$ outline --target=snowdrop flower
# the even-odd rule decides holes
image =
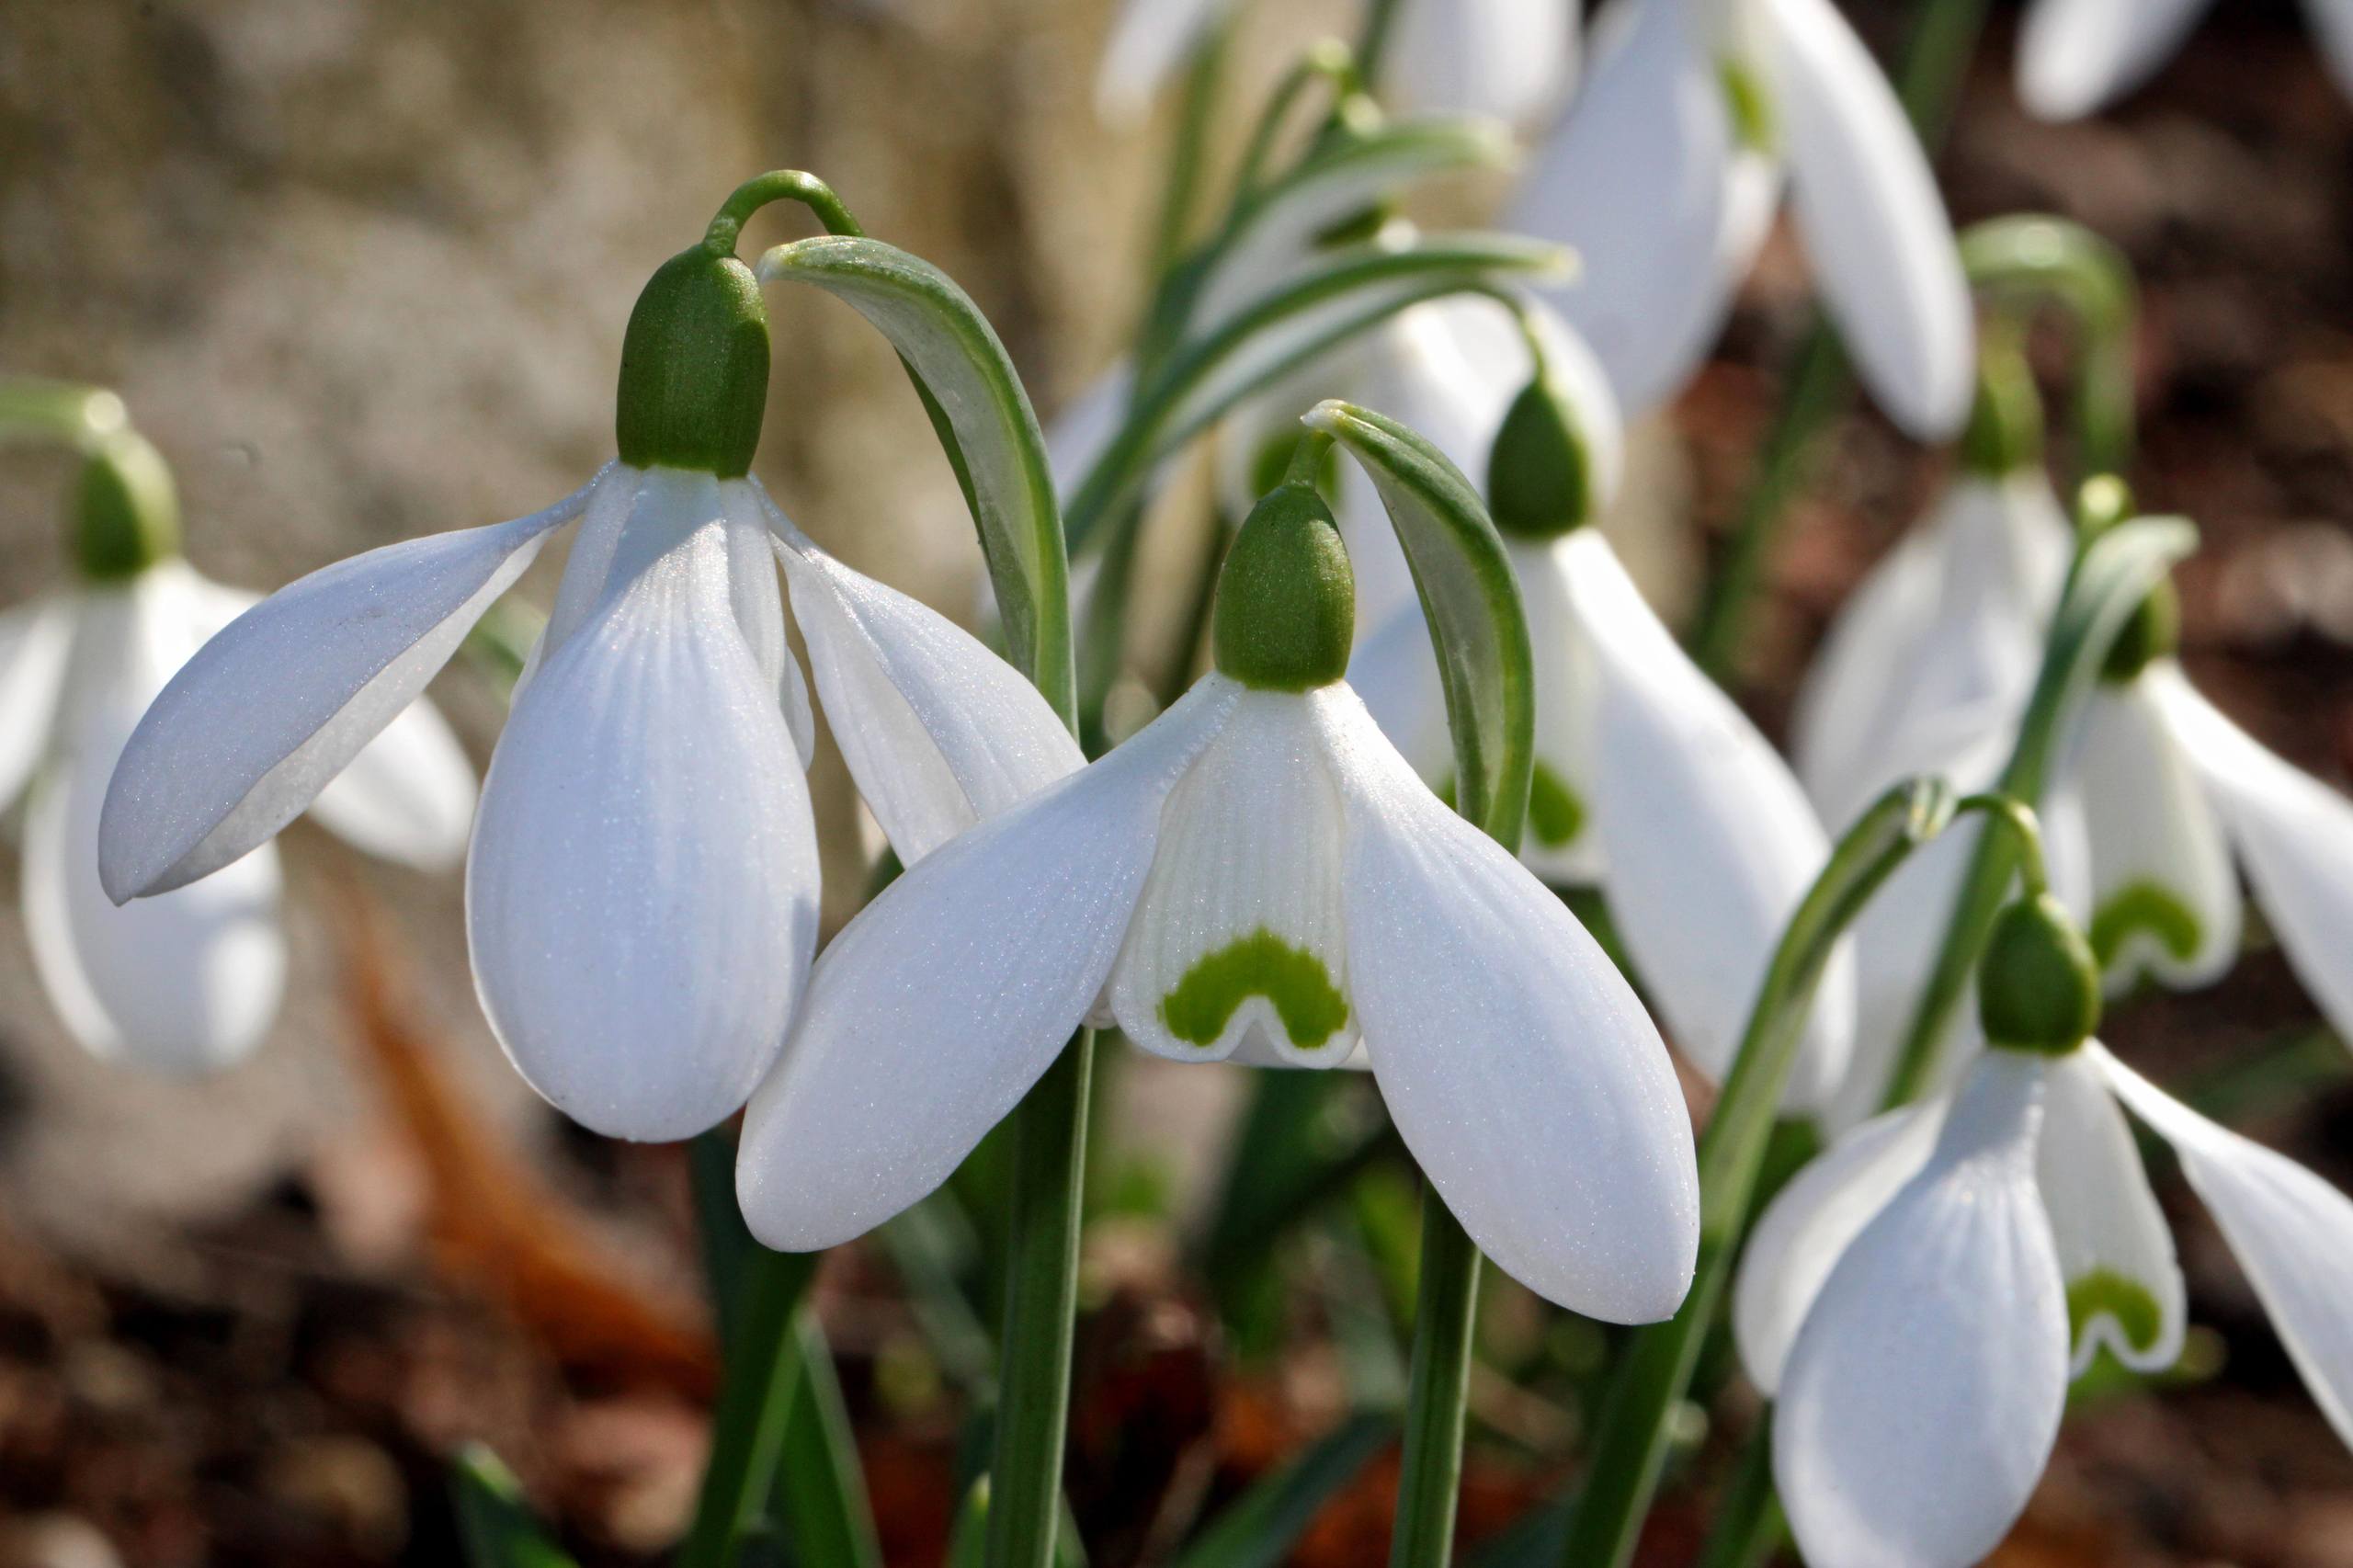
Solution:
[[[1577,57],[1578,8],[1575,0],[1397,0],[1393,33],[1383,53],[1382,94],[1403,109],[1475,113],[1515,123],[1530,122],[1557,102],[1574,80]],[[1165,84],[1233,8],[1234,0],[1124,0],[1106,47],[1095,86],[1097,114],[1108,123],[1131,124],[1142,118]]]
[[[1829,838],[1788,767],[1734,704],[1688,658],[1656,617],[1591,518],[1616,485],[1619,430],[1607,389],[1588,358],[1552,347],[1498,423],[1487,468],[1488,502],[1518,578],[1536,657],[1536,774],[1520,858],[1550,882],[1602,885],[1617,928],[1679,1046],[1711,1076],[1726,1073],[1786,922],[1829,857]],[[1418,605],[1406,603],[1359,648],[1350,676],[1383,730],[1427,780],[1444,790],[1453,767],[1440,684]],[[1791,1105],[1813,1108],[1828,1096],[1845,1070],[1852,1028],[1852,960],[1842,953],[1824,975],[1788,1094]]]
[[[527,666],[488,775],[468,858],[468,931],[478,992],[494,1029],[522,1075],[574,1120],[614,1137],[673,1140],[700,1131],[738,1108],[781,1047],[815,944],[819,870],[804,770],[813,741],[809,696],[787,645],[779,559],[817,687],[858,789],[904,858],[912,863],[964,827],[1079,766],[1080,756],[1040,697],[975,640],[909,598],[847,570],[793,528],[749,473],[769,382],[769,340],[756,281],[715,234],[662,267],[640,296],[623,346],[617,426],[620,459],[554,506],[514,520],[392,545],[313,573],[229,625],[162,693],[125,747],[98,831],[100,877],[117,902],[193,884],[263,845],[401,712],[559,527],[579,523],[546,631]]]
[[[1540,149],[1507,216],[1506,226],[1574,245],[1586,265],[1580,284],[1556,301],[1601,358],[1622,406],[1638,416],[1674,397],[1705,358],[1769,228],[1786,170],[1795,219],[1826,308],[1871,392],[1901,426],[1924,439],[1950,436],[1968,412],[1972,352],[1970,300],[1949,221],[1923,152],[1885,78],[1829,0],[1627,0],[1575,104]]]
[[[2186,1296],[2173,1245],[2120,1106],[2169,1142],[2247,1272],[2297,1366],[2339,1434],[2353,1442],[2353,1202],[2291,1161],[2208,1121],[2122,1065],[2088,1036],[2098,1012],[2089,947],[2053,900],[2006,910],[1981,971],[1981,1008],[1991,1042],[1951,1096],[1893,1111],[1853,1131],[1803,1171],[1769,1206],[1747,1244],[1733,1304],[1736,1339],[1749,1375],[1772,1396],[1775,1474],[1802,1551],[1814,1568],[1961,1568],[1987,1555],[2016,1521],[2050,1457],[2072,1376],[2086,1371],[2102,1347],[2131,1369],[2162,1370],[2179,1357]]]
[[[1633,994],[1563,906],[1497,846],[1438,802],[1380,733],[1343,679],[1353,617],[1350,571],[1328,510],[1304,478],[1281,486],[1252,513],[1223,566],[1212,625],[1217,668],[1147,728],[1081,773],[967,834],[895,881],[822,956],[790,1047],[748,1107],[738,1164],[738,1190],[750,1228],[770,1246],[810,1251],[856,1236],[936,1187],[1053,1061],[1073,1031],[1099,1006],[1142,1049],[1181,1061],[1335,1066],[1359,1042],[1405,1142],[1470,1234],[1502,1267],[1555,1301],[1617,1322],[1667,1316],[1688,1287],[1696,1250],[1697,1186],[1689,1123],[1665,1052]]]
[[[2034,0],[2022,24],[2018,54],[2018,86],[2022,100],[2030,112],[2048,120],[2068,120],[2092,114],[2148,79],[2176,51],[2207,8],[2208,0]],[[2305,8],[2329,69],[2342,90],[2353,96],[2353,5],[2345,0],[2306,0]]]
[[[99,817],[108,776],[139,715],[191,652],[255,600],[199,576],[178,553],[178,512],[172,479],[160,455],[137,433],[120,426],[104,435],[84,460],[75,543],[78,583],[0,616],[0,802],[27,790],[22,881],[25,917],[38,974],[58,1013],[78,1041],[100,1056],[168,1073],[199,1073],[229,1066],[257,1046],[278,1015],[286,969],[277,857],[268,849],[246,858],[214,880],[122,910],[102,893],[96,864]],[[422,868],[453,867],[462,853],[475,788],[470,766],[438,713],[422,702],[358,753],[351,771],[311,803],[320,820],[363,849]]]

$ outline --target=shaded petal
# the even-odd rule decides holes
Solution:
[[[1085,386],[1059,410],[1043,433],[1048,457],[1058,493],[1066,501],[1074,493],[1119,431],[1134,392],[1134,369],[1132,361],[1124,358],[1113,363]]]
[[[1733,1327],[1742,1362],[1752,1382],[1768,1397],[1776,1392],[1789,1352],[1821,1289],[1853,1240],[1926,1164],[1940,1132],[1949,1101],[1940,1097],[1885,1112],[1852,1129],[1801,1170],[1764,1210],[1744,1247],[1733,1301]]]
[[[2177,1151],[2186,1175],[2240,1261],[2305,1384],[2342,1440],[2353,1445],[2353,1201],[2301,1165],[2200,1117],[2094,1045],[2095,1059],[2128,1108]]]
[[[2147,673],[2122,687],[2102,684],[2086,699],[2067,771],[2066,790],[2095,807],[2080,813],[2088,843],[2091,910],[2088,933],[2112,994],[2128,992],[2144,972],[2177,988],[2208,984],[2226,971],[2237,957],[2242,922],[2239,889],[2222,829],[2185,748],[2177,742],[2157,688],[2165,677]]]
[[[1689,1287],[1697,1244],[1697,1178],[1688,1116],[1667,1053],[1631,988],[1563,904],[1493,841],[1437,802],[1343,685],[1315,694],[1315,710],[1347,813],[1342,880],[1352,997],[1381,1095],[1409,1149],[1468,1233],[1500,1267],[1552,1301],[1611,1322],[1655,1321],[1672,1313]]]
[[[2242,862],[2256,900],[2299,978],[2339,1032],[2353,1040],[2353,801],[2271,753],[2199,695],[2174,665],[2154,665],[2143,676],[2185,755],[2199,771]]]
[[[910,865],[974,823],[1007,808],[1085,765],[1076,743],[1035,688],[977,639],[919,602],[852,571],[814,547],[794,548],[779,540],[795,614],[806,642],[818,694],[858,789],[904,862]]]
[[[2053,1061],[2049,1070],[2045,1119],[2038,1153],[2038,1181],[2049,1213],[2067,1294],[2075,1376],[2089,1369],[2102,1344],[2125,1366],[2145,1372],[2167,1369],[2179,1358],[2186,1324],[2186,1291],[2169,1229],[2151,1187],[2136,1144],[2109,1084],[2100,1058],[2085,1050]]]
[[[1506,540],[1529,623],[1535,679],[1535,776],[1519,858],[1551,884],[1579,885],[1598,882],[1606,873],[1607,858],[1594,810],[1600,684],[1597,662],[1580,632],[1571,581],[1578,551],[1564,538],[1540,546]]]
[[[73,633],[72,601],[46,596],[0,614],[0,807],[4,807],[19,794],[47,749]]]
[[[1969,413],[1974,372],[1974,314],[1950,223],[1925,154],[1889,82],[1830,0],[1766,0],[1763,9],[1779,32],[1777,107],[1786,119],[1794,215],[1822,295],[1862,379],[1893,418],[1916,437],[1940,440],[1957,434]]]
[[[117,902],[179,887],[238,858],[281,829],[423,689],[485,608],[518,576],[548,531],[580,513],[599,482],[541,513],[486,528],[455,531],[385,547],[323,569],[272,595],[207,643],[165,687],[132,733],[108,791],[98,845],[102,883]]]
[[[1891,1073],[1953,912],[1982,824],[1964,819],[1908,857],[1867,904],[1853,927],[1857,992],[1854,1047],[1836,1094],[1822,1112],[1821,1122],[1833,1133],[1858,1124],[1881,1110]],[[1922,1090],[1932,1094],[1950,1085],[1966,1050],[1978,1045],[1972,1003],[1959,1010],[1938,1056],[1938,1077]],[[1971,787],[1962,777],[1949,775],[1959,790]]]
[[[2000,1051],[1983,1056],[1956,1098],[1929,1162],[1860,1233],[1832,1270],[1789,1354],[1775,1409],[1772,1439],[1775,1475],[1800,1549],[1813,1568],[1959,1567],[1978,1562],[2007,1534],[2047,1462],[2064,1406],[2068,1359],[2064,1291],[2033,1167],[2042,1076],[2041,1062]]]
[[[1108,978],[1153,858],[1161,807],[1170,790],[1227,718],[1239,687],[1212,675],[1130,741],[1087,768],[952,841],[892,883],[835,938],[818,966],[789,1047],[747,1108],[738,1158],[737,1190],[751,1231],[770,1247],[806,1252],[849,1240],[908,1207],[937,1187],[1053,1062]]]
[[[1606,893],[1622,938],[1683,1050],[1711,1076],[1726,1073],[1783,928],[1828,858],[1828,839],[1790,771],[1744,714],[1693,665],[1648,608],[1605,540],[1583,528],[1558,548],[1572,609],[1592,655],[1597,683],[1592,805],[1608,871]],[[1843,946],[1823,977],[1786,1097],[1792,1106],[1818,1106],[1832,1093],[1851,1051],[1855,983],[1851,955]]]
[[[1679,392],[1718,333],[1768,225],[1778,177],[1769,162],[1736,150],[1728,108],[1699,23],[1678,0],[1641,0],[1621,33],[1597,59],[1589,79],[1565,119],[1538,151],[1505,220],[1506,228],[1576,247],[1583,266],[1577,285],[1549,296],[1597,356],[1622,408],[1631,417],[1645,414]]]
[[[1334,1066],[1352,1051],[1358,1032],[1348,1002],[1340,887],[1341,805],[1318,746],[1311,708],[1323,695],[1244,690],[1223,726],[1165,799],[1152,868],[1109,982],[1110,1006],[1121,1028],[1140,1048],[1177,1060],[1217,1060],[1232,1053],[1254,1031],[1267,1053],[1290,1065]]]
[[[469,936],[479,994],[493,1027],[520,1073],[567,1116],[611,1137],[679,1139],[708,1128],[741,1105],[781,1047],[815,942],[819,873],[807,790],[773,690],[737,628],[716,484],[706,476],[665,475],[675,483],[646,488],[614,561],[606,602],[549,658],[517,700],[494,757],[474,833],[467,881]]]
[[[1455,763],[1439,675],[1427,621],[1416,600],[1397,606],[1384,623],[1357,643],[1346,677],[1391,743],[1432,789],[1449,788]]]
[[[2306,0],[2305,9],[2327,68],[2340,91],[2353,97],[2353,0]]]
[[[73,1034],[97,1054],[156,1071],[190,1074],[222,1068],[252,1052],[276,1017],[284,984],[287,954],[278,921],[279,872],[274,851],[266,846],[201,883],[118,909],[98,884],[97,850],[106,780],[140,713],[199,642],[180,572],[168,566],[149,571],[125,587],[88,590],[81,601],[55,753],[33,791],[26,821],[22,892],[28,937],[42,984]]]
[[[1203,36],[1229,0],[1124,0],[1107,42],[1096,80],[1095,103],[1098,118],[1112,124],[1130,124],[1144,116],[1159,90]]]
[[[1576,68],[1578,8],[1573,0],[1404,0],[1386,57],[1386,83],[1401,110],[1480,114],[1519,124],[1536,119],[1566,95]]]
[[[2154,74],[2177,49],[2209,5],[2209,0],[2033,0],[2021,24],[2018,48],[2018,91],[2028,111],[2044,119],[2068,120],[2094,113]]]

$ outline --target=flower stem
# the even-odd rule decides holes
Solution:
[[[801,171],[781,170],[764,173],[738,187],[724,202],[710,224],[703,243],[706,248],[722,256],[733,254],[743,224],[760,208],[783,200],[796,201],[808,208],[830,234],[862,237],[864,230],[829,185],[815,176]]]
[[[725,1568],[733,1560],[737,1537],[761,1520],[774,1483],[801,1362],[793,1321],[823,1255],[779,1253],[757,1247],[739,1263],[738,1302],[729,1318],[725,1375],[713,1421],[712,1449],[692,1526],[678,1560],[679,1568]]]
[[[1799,1051],[1820,978],[1845,930],[1909,853],[1942,832],[1955,810],[1951,792],[1940,780],[1922,779],[1897,786],[1872,806],[1844,836],[1786,928],[1749,1017],[1744,1039],[1699,1145],[1701,1201],[1699,1243],[1692,1287],[1673,1318],[1637,1329],[1623,1353],[1598,1420],[1598,1437],[1562,1559],[1573,1568],[1618,1568],[1631,1560],[1666,1459],[1673,1411],[1688,1389],[1725,1286],[1773,1132],[1776,1111]]]
[[[1785,389],[1781,412],[1766,448],[1724,562],[1708,593],[1689,643],[1696,661],[1721,683],[1730,671],[1781,518],[1805,468],[1814,438],[1846,403],[1852,379],[1829,322],[1816,314]],[[1920,0],[1896,84],[1900,98],[1923,144],[1932,152],[1942,142],[1984,21],[1989,0]]]
[[[1773,1483],[1769,1415],[1761,1418],[1742,1449],[1715,1520],[1694,1568],[1756,1568],[1770,1557],[1782,1540],[1787,1526]]]
[[[1420,1264],[1401,1480],[1391,1555],[1392,1568],[1443,1568],[1450,1560],[1458,1496],[1481,1256],[1434,1187],[1426,1185],[1422,1203]]]
[[[1094,1048],[1093,1031],[1082,1029],[1015,1112],[1013,1169],[1006,1257],[1007,1285],[987,1522],[987,1562],[991,1568],[1046,1568],[1053,1561],[1067,1419],[1087,1114]]]
[[[39,378],[0,378],[0,443],[25,437],[84,449],[128,426],[128,413],[119,396],[103,389]]]

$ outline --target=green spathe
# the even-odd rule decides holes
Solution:
[[[2134,611],[2112,642],[2100,676],[2106,684],[2120,686],[2129,683],[2157,659],[2171,655],[2177,649],[2180,614],[2177,595],[2169,579],[2160,580]]]
[[[1226,557],[1217,586],[1212,638],[1217,670],[1254,689],[1303,691],[1339,681],[1346,672],[1354,632],[1354,582],[1348,559],[1328,506],[1311,483],[1292,481],[1276,487],[1255,506]]]
[[[84,577],[94,582],[115,582],[130,578],[154,563],[180,552],[180,526],[176,487],[165,461],[149,442],[127,427],[107,437],[93,449],[84,463],[77,503],[74,545],[76,562]]]
[[[1981,1018],[1990,1045],[2057,1055],[2080,1048],[2098,1026],[2101,1003],[2097,967],[2091,948],[2061,903],[2045,893],[2014,902],[1998,915],[1979,961],[1978,980]]]
[[[1272,1004],[1293,1047],[1311,1049],[1323,1045],[1347,1022],[1348,1007],[1320,959],[1311,952],[1286,942],[1264,926],[1198,960],[1159,1006],[1160,1017],[1176,1038],[1204,1048],[1216,1042],[1239,1007],[1252,996],[1263,996]]]
[[[1491,516],[1503,534],[1527,539],[1551,540],[1588,523],[1592,516],[1591,465],[1573,406],[1551,379],[1540,372],[1514,398],[1490,450],[1486,490]]]
[[[763,302],[752,270],[732,254],[699,244],[665,262],[650,278],[632,311],[624,339],[617,400],[616,434],[620,460],[639,468],[666,466],[736,479],[748,472],[758,443],[769,381],[770,342]]]

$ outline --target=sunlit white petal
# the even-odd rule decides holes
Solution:
[[[2210,0],[2033,0],[2021,25],[2018,51],[2018,89],[2028,110],[2045,119],[2066,120],[2091,114],[2145,80],[2170,57],[2208,6]]]
[[[2038,1178],[2053,1233],[2067,1293],[2075,1375],[2087,1371],[2103,1344],[2124,1365],[2144,1372],[2166,1369],[2178,1359],[2186,1325],[2186,1291],[2167,1224],[2098,1056],[2086,1050],[2052,1062],[2049,1070],[2045,1118],[2038,1154]]]
[[[72,602],[62,597],[43,597],[0,613],[0,807],[11,801],[18,795],[50,744],[51,729],[72,636]]]
[[[1576,58],[1578,8],[1574,0],[1403,0],[1387,54],[1387,83],[1402,109],[1480,114],[1517,123],[1530,121],[1559,100],[1574,78]]]

